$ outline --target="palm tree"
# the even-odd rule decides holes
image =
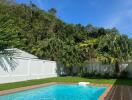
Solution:
[[[84,62],[88,62],[90,65],[92,69],[92,72],[94,72],[93,67],[93,65],[96,59],[97,53],[97,51],[98,39],[92,38],[90,39],[89,39],[79,44],[79,49],[82,49],[83,56],[83,58],[84,56],[86,61]]]
[[[107,35],[100,38],[100,40],[98,48],[98,59],[106,63],[113,64],[111,63],[115,64],[115,71],[118,75],[120,71],[119,66],[120,63],[127,61],[130,55],[130,51],[131,51],[129,48],[130,45],[128,43],[128,38],[124,36],[122,36],[116,33],[111,33],[107,34]]]
[[[12,49],[13,50],[9,49],[11,50],[7,49],[2,50],[4,49],[0,50],[0,67],[2,67],[4,71],[6,71],[13,70],[11,71],[15,70],[15,69],[17,65],[13,58],[14,50]],[[7,67],[7,63],[9,65],[10,69]]]

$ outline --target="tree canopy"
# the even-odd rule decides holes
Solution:
[[[56,14],[56,12],[55,8],[51,9],[47,12],[38,8],[33,3],[33,6],[29,6],[22,4],[23,5],[16,4],[12,5],[0,3],[0,49],[1,51],[7,48],[13,47],[17,48],[22,49],[35,55],[42,59],[53,60],[54,60],[68,67],[75,66],[81,66],[83,65],[85,61],[90,61],[90,59],[95,59],[93,60],[101,61],[107,63],[115,63],[116,60],[125,61],[126,61],[132,57],[132,39],[128,38],[129,37],[125,35],[121,35],[117,29],[116,28],[108,29],[97,27],[95,27],[89,24],[85,26],[84,26],[80,24],[68,24],[56,17],[55,12]]]

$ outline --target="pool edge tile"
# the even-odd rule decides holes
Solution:
[[[49,82],[51,83],[46,83],[42,84],[29,86],[16,88],[14,89],[4,90],[0,91],[0,96],[6,95],[9,94],[18,92],[23,91],[29,90],[37,88],[44,87],[57,84],[59,83],[55,82]]]
[[[105,91],[99,98],[98,100],[105,100],[106,97],[110,91],[112,89],[113,85],[109,85],[107,89]]]

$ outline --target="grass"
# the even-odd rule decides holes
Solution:
[[[19,82],[9,83],[4,84],[0,84],[0,91],[5,90],[16,88],[28,86],[40,84],[51,82],[76,82],[74,83],[78,82],[83,81],[99,84],[111,84],[126,85],[132,85],[132,80],[130,79],[97,79],[93,78],[95,79],[88,78],[74,77],[56,77],[54,78],[48,78],[44,79],[32,80]]]

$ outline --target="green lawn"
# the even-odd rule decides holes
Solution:
[[[48,78],[44,79],[34,80],[19,82],[12,83],[0,84],[0,91],[2,90],[6,90],[20,87],[29,86],[33,85],[46,83],[51,82],[76,82],[74,83],[82,81],[87,81],[92,83],[101,84],[111,84],[126,85],[132,85],[132,80],[130,79],[95,79],[87,78],[73,77],[57,77],[55,78]]]

